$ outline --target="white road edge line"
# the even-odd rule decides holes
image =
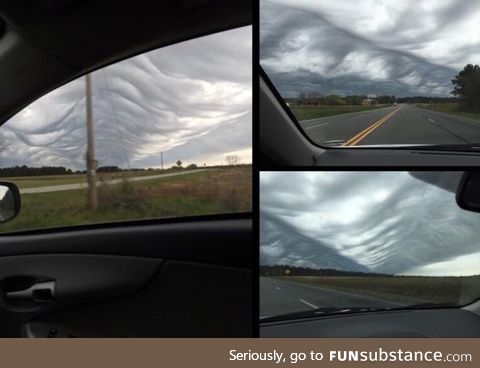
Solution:
[[[360,298],[379,301],[384,303],[388,303],[400,306],[405,306],[405,304],[398,303],[393,301],[382,299],[370,296],[358,294],[357,293],[341,291],[340,290],[330,289],[327,287],[316,286],[305,284],[301,284],[302,287],[308,288],[314,290],[318,290],[318,289],[326,291],[340,294],[350,296],[354,296]],[[293,284],[297,286],[300,284],[292,281],[283,281],[284,283]]]
[[[322,126],[330,124],[328,123],[330,122],[325,122],[327,123],[324,123],[316,125],[311,126],[304,128],[307,130],[313,128],[321,127]]]
[[[314,309],[318,309],[319,307],[313,304],[308,302],[309,301],[305,301],[305,300],[300,298],[299,301]]]

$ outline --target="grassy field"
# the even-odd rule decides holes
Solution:
[[[429,303],[444,303],[456,305],[468,303],[476,299],[480,296],[480,276],[462,277],[425,277],[409,276],[387,277],[367,277],[325,276],[321,277],[315,276],[290,276],[288,277],[277,277],[282,280],[307,284],[314,285],[335,290],[351,292],[358,295],[370,296],[406,304]]]
[[[480,121],[480,111],[479,113],[460,111],[458,103],[434,103],[430,104],[416,104],[416,106],[437,111],[460,116]]]
[[[86,208],[87,191],[84,189],[22,195],[22,207],[20,215],[10,222],[0,225],[0,233],[33,229],[95,223],[129,220],[186,216],[210,214],[244,212],[251,211],[251,166],[239,166],[231,168],[210,169],[194,173],[170,177],[154,179],[137,182],[125,182],[113,185],[100,185],[98,189],[99,207],[95,212]],[[74,178],[66,178],[60,177],[47,179],[48,185],[65,184],[65,180]],[[30,178],[26,180],[29,185],[38,178]],[[150,171],[149,175],[155,174]]]
[[[355,112],[366,111],[375,109],[387,106],[388,105],[363,106],[356,105],[338,106],[309,105],[302,105],[298,106],[291,106],[290,108],[298,121],[324,117],[348,113]]]

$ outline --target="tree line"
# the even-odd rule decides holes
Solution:
[[[74,173],[72,170],[62,166],[53,166],[33,167],[29,167],[25,165],[20,166],[16,166],[12,167],[0,168],[0,177],[30,176],[53,175],[66,175]]]
[[[67,168],[63,166],[53,166],[31,167],[24,165],[20,166],[16,166],[10,167],[0,168],[0,177],[7,177],[30,176],[57,175],[84,174],[86,173],[86,170],[74,170]],[[101,173],[104,172],[135,171],[143,171],[147,169],[136,168],[124,169],[117,166],[105,166],[99,167],[96,171]]]
[[[260,275],[263,276],[350,276],[373,277],[389,277],[394,275],[388,274],[377,273],[369,272],[347,271],[335,269],[327,268],[322,268],[318,269],[307,267],[303,267],[284,265],[260,265]]]
[[[410,96],[408,97],[403,97],[396,99],[400,103],[424,103],[428,104],[435,103],[453,103],[458,102],[458,98],[454,97],[443,97],[421,96]]]
[[[397,98],[394,96],[383,95],[375,98],[373,103],[384,104],[391,104],[395,102],[404,103],[459,103],[461,109],[468,111],[480,111],[480,65],[467,64],[451,81],[454,89],[450,92],[456,97],[411,96]],[[369,96],[363,95],[349,95],[345,96],[335,95],[329,95],[325,96],[317,92],[306,93],[302,92],[296,97],[288,97],[284,98],[285,102],[290,105],[325,105],[329,106],[354,105],[362,105]]]
[[[12,177],[35,176],[58,175],[85,174],[87,170],[74,170],[61,166],[53,166],[31,167],[25,165],[17,166],[0,168],[0,177]],[[141,171],[153,171],[159,169],[153,168],[129,168],[125,169],[117,166],[101,166],[96,169],[97,173],[112,173],[126,171],[132,172]],[[164,170],[166,171],[188,169],[195,169],[199,167],[197,164],[193,163],[184,167],[182,162],[178,160],[175,165]],[[234,155],[226,156],[227,166],[238,166],[240,160],[238,156]],[[209,167],[224,167],[221,165],[209,165]],[[206,167],[205,163],[202,167]]]
[[[360,105],[364,104],[364,100],[368,99],[367,96],[351,95],[353,96],[345,96],[329,95],[331,96],[319,97],[314,96],[308,97],[285,98],[285,102],[291,105],[312,105],[333,106]],[[455,97],[444,97],[422,96],[417,96],[399,97],[384,95],[386,96],[379,96],[372,100],[372,104],[392,104],[396,102],[401,103],[452,103],[459,102],[459,98]]]
[[[345,96],[335,95],[330,95],[324,96],[319,94],[311,93],[313,94],[300,93],[298,97],[294,98],[285,98],[285,102],[294,105],[321,105],[332,106],[355,105],[362,105],[367,98],[368,100],[368,96],[364,95],[349,95]],[[374,100],[375,103],[382,104],[393,104],[396,100],[395,96],[381,95],[383,96],[377,96]]]

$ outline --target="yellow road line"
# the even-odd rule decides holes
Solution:
[[[355,145],[365,138],[372,132],[385,122],[396,113],[398,112],[400,108],[397,108],[397,109],[391,112],[374,123],[342,144],[342,146],[351,146]]]

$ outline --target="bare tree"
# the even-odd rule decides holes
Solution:
[[[227,155],[226,158],[227,164],[231,166],[237,165],[239,161],[239,159],[238,155]]]

